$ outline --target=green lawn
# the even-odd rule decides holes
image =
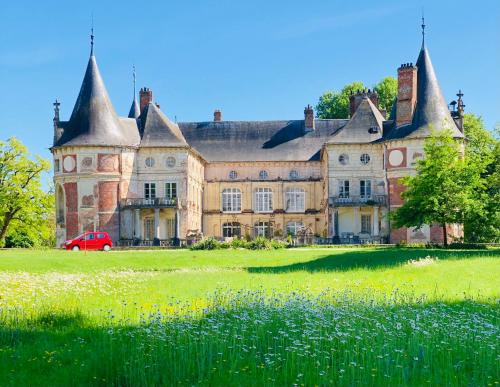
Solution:
[[[63,386],[70,385],[309,385],[497,385],[499,381],[500,350],[497,337],[500,333],[500,250],[465,251],[385,248],[343,249],[318,248],[268,251],[227,250],[212,251],[166,250],[147,251],[73,252],[49,250],[0,250],[0,386],[39,385]]]

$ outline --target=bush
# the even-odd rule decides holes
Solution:
[[[24,230],[16,230],[5,237],[5,248],[31,248],[36,244]]]
[[[192,250],[213,250],[220,249],[222,243],[212,237],[207,237],[209,238],[205,238],[198,242],[194,244],[189,248]]]
[[[245,239],[235,238],[230,243],[230,247],[236,249],[248,248],[248,243]]]
[[[285,241],[275,240],[271,240],[261,236],[260,236],[249,242],[247,248],[254,250],[266,250],[279,249],[288,247],[288,243]]]
[[[449,249],[487,249],[488,245],[485,243],[469,243],[453,242],[455,243],[450,243],[448,246]]]

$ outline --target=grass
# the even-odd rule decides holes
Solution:
[[[0,386],[39,385],[61,386],[80,385],[148,386],[153,385],[384,385],[388,386],[413,385],[497,385],[500,381],[500,352],[498,340],[500,332],[500,250],[457,251],[414,249],[324,249],[318,248],[269,251],[226,250],[210,251],[158,251],[91,253],[44,250],[0,250]]]

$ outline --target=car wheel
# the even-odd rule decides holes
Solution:
[[[79,246],[73,246],[72,249],[72,251],[79,251],[80,250]]]
[[[111,249],[110,245],[107,244],[103,246],[103,251],[109,251]]]

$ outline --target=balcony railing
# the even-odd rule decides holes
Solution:
[[[329,198],[329,205],[338,207],[345,206],[367,206],[371,205],[378,206],[382,206],[386,205],[387,199],[387,195],[374,195],[368,196],[352,195],[346,196],[333,196]]]
[[[175,208],[177,205],[177,198],[164,198],[158,197],[160,198],[129,198],[121,200],[121,207],[124,208]]]

